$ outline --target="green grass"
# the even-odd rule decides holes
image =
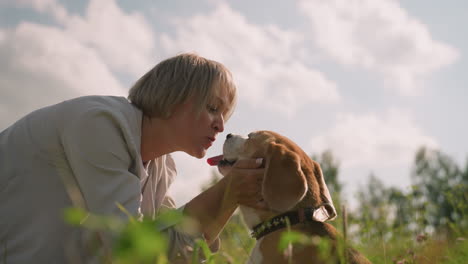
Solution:
[[[401,264],[426,263],[437,263],[460,264],[468,263],[468,248],[467,231],[453,225],[443,232],[435,232],[431,234],[403,232],[401,230],[388,228],[373,236],[368,236],[360,230],[358,225],[353,233],[348,235],[349,241],[353,243],[353,247],[361,252],[374,263],[385,264],[397,263]],[[181,216],[176,214],[162,216],[155,220],[131,221],[127,224],[114,219],[94,216],[90,216],[81,210],[71,209],[66,212],[66,220],[73,225],[79,225],[92,230],[103,230],[114,233],[117,238],[110,257],[113,263],[123,264],[132,263],[153,263],[162,264],[169,263],[165,253],[167,249],[167,240],[164,234],[156,231],[154,227],[171,218]],[[195,264],[201,263],[203,256],[206,264],[226,263],[235,264],[245,263],[255,242],[251,237],[239,214],[235,214],[231,219],[220,236],[222,243],[221,249],[216,253],[212,253],[205,242],[200,240],[195,243],[193,256],[190,263]],[[289,243],[297,245],[314,243],[312,238],[294,232],[284,235],[278,246],[279,250],[284,250]],[[322,256],[325,260],[328,256],[329,248],[325,245],[319,245],[323,252]],[[373,222],[367,222],[364,226],[371,229]],[[344,263],[343,257],[342,259],[340,263]],[[340,223],[340,218],[336,221]],[[103,257],[103,262],[107,259]]]

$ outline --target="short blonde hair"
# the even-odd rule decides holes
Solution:
[[[224,118],[227,120],[233,112],[237,96],[237,90],[230,72],[225,66],[218,62],[204,58],[192,53],[184,53],[162,61],[140,78],[132,87],[129,92],[128,98],[130,102],[143,111],[144,115],[151,117],[169,118],[174,107],[184,102],[189,98],[193,97],[195,100],[195,106],[199,113],[205,108],[208,102],[215,94],[215,89],[224,89],[228,99],[225,106]]]

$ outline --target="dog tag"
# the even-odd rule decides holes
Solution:
[[[212,166],[217,166],[222,159],[223,159],[223,155],[219,155],[219,156],[212,157],[207,159],[207,163]]]

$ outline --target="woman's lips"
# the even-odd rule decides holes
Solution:
[[[208,137],[207,136],[206,141],[204,145],[205,150],[206,149],[210,148],[213,144],[214,140],[215,142],[215,137]]]

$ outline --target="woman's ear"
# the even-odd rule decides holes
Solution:
[[[269,207],[277,211],[283,212],[292,208],[304,197],[307,190],[307,184],[305,176],[301,169],[300,159],[299,155],[289,150],[283,145],[274,142],[270,144],[267,154],[266,161],[266,170],[263,181],[262,190],[263,197],[267,203]]]

